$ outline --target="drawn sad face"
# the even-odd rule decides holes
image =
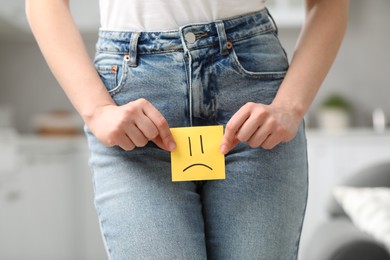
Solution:
[[[198,163],[194,163],[190,165],[183,169],[183,172],[185,172],[193,167],[205,167],[211,171],[214,169],[210,166],[206,164],[199,162]],[[193,145],[192,143],[190,135],[188,138],[188,142],[189,156],[192,157],[193,157]],[[205,154],[204,149],[203,140],[203,136],[201,135],[199,135],[200,151],[202,155],[202,156]],[[195,152],[200,152],[198,151],[194,151]],[[205,159],[203,158],[202,158],[200,159]]]
[[[172,181],[178,181],[202,180],[225,179],[225,168],[224,155],[219,150],[223,134],[223,126],[208,126],[206,127],[171,128],[171,131],[177,144],[177,147],[175,151],[171,153],[172,171]]]

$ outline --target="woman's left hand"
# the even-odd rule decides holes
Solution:
[[[300,115],[287,107],[280,106],[275,104],[266,105],[249,102],[239,109],[227,123],[223,139],[220,150],[223,154],[227,154],[231,150],[240,142],[246,142],[251,148],[261,147],[265,149],[272,149],[280,143],[289,141],[294,138],[302,119]]]

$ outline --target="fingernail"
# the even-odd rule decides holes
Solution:
[[[174,151],[176,148],[176,144],[174,142],[170,142],[168,145],[168,147],[170,151]]]
[[[221,145],[220,150],[221,153],[226,154],[228,151],[228,149],[226,145]]]

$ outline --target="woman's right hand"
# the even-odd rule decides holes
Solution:
[[[101,107],[95,112],[93,116],[85,121],[90,130],[101,143],[107,146],[118,146],[125,150],[132,150],[136,148],[145,146],[149,141],[153,141],[158,147],[167,151],[171,151],[175,150],[176,146],[174,139],[170,131],[169,126],[166,120],[163,116],[150,102],[145,99],[140,99],[121,106],[111,105],[106,105]]]
[[[167,122],[163,116],[151,103],[144,99],[140,99],[122,106],[117,106],[111,98],[92,63],[81,36],[71,15],[69,0],[26,0],[26,13],[32,30],[41,50],[53,73],[74,106],[84,120],[90,130],[102,144],[109,146],[118,146],[126,150],[131,150],[137,147],[145,146],[148,141],[152,141],[161,148],[168,151],[173,151],[176,146]]]
[[[126,150],[131,150],[137,147],[145,146],[148,141],[152,141],[161,148],[168,151],[174,150],[176,145],[170,131],[166,120],[162,115],[151,103],[144,99],[140,99],[122,106],[117,106],[111,98],[92,63],[81,36],[71,15],[69,0],[26,0],[26,13],[32,30],[41,50],[53,73],[74,106],[79,113],[90,130],[102,144],[109,146],[116,145]]]

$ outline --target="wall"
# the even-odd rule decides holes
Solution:
[[[0,64],[1,68],[0,72],[1,84],[0,105],[12,107],[14,123],[19,132],[24,133],[33,131],[31,123],[33,115],[54,110],[69,110],[74,111],[70,103],[64,93],[51,73],[39,50],[37,45],[32,38],[32,36],[30,36],[14,42],[8,41],[0,43]],[[84,35],[86,44],[91,56],[93,55],[95,42],[95,36]]]
[[[351,0],[350,7],[349,27],[337,58],[323,85],[320,90],[310,112],[311,118],[323,99],[327,97],[330,93],[336,92],[342,94],[351,102],[354,109],[354,126],[371,126],[371,118],[372,110],[378,107],[384,109],[387,113],[390,120],[390,104],[389,100],[390,94],[390,82],[388,76],[390,72],[390,35],[385,28],[390,24],[390,1],[386,0],[369,1],[361,0]],[[299,33],[299,29],[280,29],[280,37],[290,55],[293,51],[296,37]],[[315,124],[312,119],[308,121]],[[328,19],[332,19],[331,13]]]
[[[388,99],[390,95],[388,75],[390,71],[390,52],[388,48],[390,44],[390,34],[386,31],[385,26],[390,24],[390,1],[386,0],[368,1],[360,0],[351,1],[350,23],[346,37],[335,63],[317,97],[309,114],[309,125],[315,125],[314,114],[321,101],[330,93],[336,91],[345,96],[354,105],[355,117],[354,124],[358,126],[369,126],[371,113],[374,108],[381,107],[390,113],[390,103]],[[28,132],[32,130],[30,122],[33,115],[54,109],[73,109],[51,74],[31,36],[25,36],[20,40],[11,40],[0,36],[0,71],[1,85],[0,104],[10,104],[14,110],[15,125],[20,132]],[[280,38],[291,58],[299,32],[299,28],[280,28]],[[84,35],[89,50],[92,56],[96,38],[94,34]],[[328,19],[332,19],[331,13]]]

